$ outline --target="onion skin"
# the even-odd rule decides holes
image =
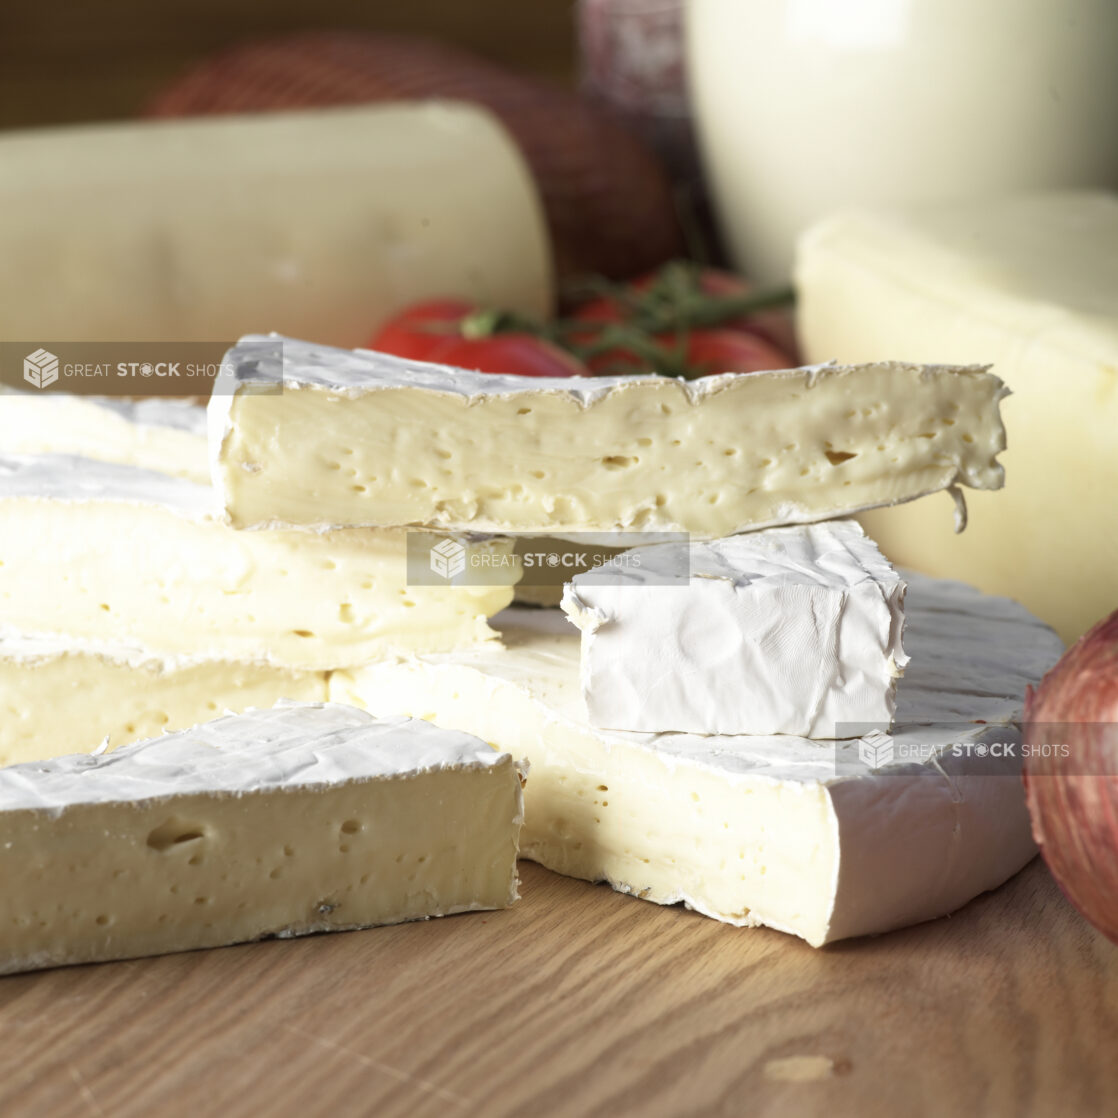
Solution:
[[[147,108],[148,116],[168,117],[277,110],[437,98],[464,100],[485,106],[497,116],[518,144],[542,195],[560,277],[595,273],[623,279],[683,254],[684,246],[672,187],[667,172],[649,146],[600,105],[545,80],[508,70],[468,51],[435,40],[399,35],[323,30],[249,42],[204,59],[161,91]]]
[[[1070,748],[1067,756],[1025,756],[1024,781],[1034,837],[1056,881],[1074,906],[1109,939],[1118,943],[1118,614],[1117,610],[1080,639],[1026,698],[1025,743],[1066,742]]]

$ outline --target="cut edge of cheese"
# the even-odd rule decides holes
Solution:
[[[38,761],[66,754],[116,748],[140,740],[184,729],[225,714],[274,705],[280,699],[318,703],[327,699],[327,673],[284,669],[266,665],[216,660],[184,664],[169,663],[126,645],[96,652],[77,650],[63,639],[0,638],[0,708],[6,715],[0,722],[0,766]]]
[[[0,506],[9,529],[0,574],[0,601],[5,602],[0,637],[63,639],[71,649],[131,660],[157,657],[179,667],[208,660],[233,660],[299,670],[324,671],[400,651],[473,646],[496,639],[487,619],[512,601],[517,563],[505,564],[509,578],[485,583],[471,579],[469,569],[442,585],[412,585],[407,529],[344,529],[333,532],[238,532],[213,518],[210,489],[185,480],[128,466],[62,455],[0,455]],[[509,557],[514,542],[490,537],[461,537],[465,555]]]
[[[246,336],[229,352],[209,405],[209,436],[217,503],[239,528],[422,525],[435,529],[492,532],[685,531],[707,539],[780,524],[809,522],[912,499],[958,485],[996,490],[1005,480],[997,458],[1006,441],[998,410],[1006,388],[982,366],[919,366],[897,362],[724,374],[688,381],[656,376],[537,378],[482,374],[365,351],[348,351],[275,336]],[[702,433],[692,433],[691,409],[704,409]],[[398,456],[402,438],[410,448],[404,469]]]

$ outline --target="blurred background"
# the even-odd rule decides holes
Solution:
[[[648,371],[687,377],[786,368],[804,360],[990,363],[1011,386],[1007,491],[974,496],[970,529],[956,537],[947,498],[867,515],[866,524],[894,560],[1019,598],[1071,638],[1118,597],[1118,457],[1112,432],[1118,421],[1118,2],[1114,0],[389,0],[360,4],[338,0],[108,0],[86,5],[44,1],[0,6],[0,386],[22,387],[25,355],[71,343],[205,342],[221,350],[240,335],[270,331],[344,347],[362,346],[484,371],[556,376]],[[1035,545],[1040,508],[1050,537],[1066,542],[1059,563]]]
[[[0,128],[134,117],[161,88],[211,53],[244,41],[312,29],[335,28],[432,36],[477,52],[485,58],[570,84],[575,81],[575,0],[372,0],[363,4],[345,0],[273,0],[265,5],[256,0],[103,0],[94,4],[49,2],[0,5]]]

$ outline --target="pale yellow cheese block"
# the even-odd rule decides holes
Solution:
[[[986,591],[1018,598],[1069,641],[1118,606],[1118,196],[1104,194],[1063,193],[899,212],[851,213],[831,217],[808,232],[800,242],[797,271],[801,338],[809,359],[989,362],[1014,393],[1003,405],[1009,445],[1002,458],[1008,479],[1004,491],[968,493],[971,523],[963,535],[953,534],[950,501],[944,496],[863,514],[862,522],[893,561],[936,575],[965,579]]]
[[[43,345],[56,341],[228,341],[250,330],[280,330],[342,345],[361,345],[392,312],[423,298],[453,295],[542,315],[551,298],[550,255],[538,194],[515,145],[492,115],[470,104],[429,102],[165,122],[137,122],[18,132],[0,138],[0,337]]]
[[[349,706],[296,703],[220,719],[96,758],[77,755],[0,771],[0,974],[225,945],[274,935],[283,938],[505,907],[517,899],[516,847],[523,815],[520,765],[474,738],[403,718],[376,719]]]

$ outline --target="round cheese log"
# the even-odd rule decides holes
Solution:
[[[485,110],[463,103],[429,102],[175,122],[148,122],[30,131],[0,137],[0,337],[44,344],[54,341],[231,341],[248,330],[275,330],[346,346],[363,345],[378,324],[412,302],[449,295],[544,316],[551,305],[551,265],[542,209],[529,172],[503,127]]]
[[[593,102],[545,80],[509,71],[465,50],[425,38],[349,32],[313,32],[252,42],[204,60],[157,96],[149,111],[157,117],[256,111],[433,97],[452,98],[484,105],[496,114],[515,139],[533,172],[542,195],[560,275],[598,273],[625,279],[683,253],[684,246],[669,177],[652,151],[608,112]]]

